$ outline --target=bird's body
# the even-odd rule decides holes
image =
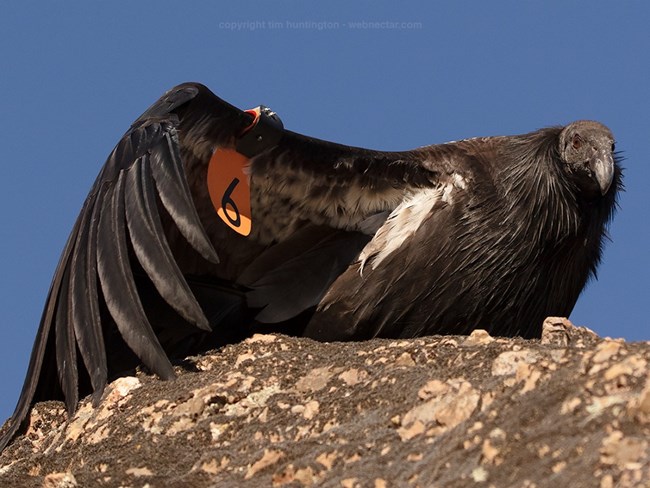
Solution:
[[[97,402],[109,378],[140,361],[165,380],[175,376],[168,357],[270,328],[323,340],[345,340],[444,333],[464,334],[481,327],[496,335],[537,337],[547,315],[568,315],[599,262],[607,224],[613,213],[622,175],[613,154],[613,135],[600,123],[584,121],[522,135],[471,139],[399,152],[381,152],[329,143],[284,130],[275,115],[267,111],[243,112],[222,101],[199,84],[184,84],[169,91],[136,121],[107,160],[82,209],[55,274],[21,396],[0,443],[1,450],[17,432],[34,400],[62,397],[72,413],[81,394],[92,391]],[[225,163],[244,160],[239,177],[220,181]]]
[[[611,210],[615,201],[580,200],[571,185],[558,182],[554,160],[551,156],[539,160],[530,150],[546,146],[550,154],[554,151],[561,128],[552,128],[521,136],[480,138],[454,143],[449,149],[450,173],[441,187],[417,191],[399,205],[360,256],[359,265],[348,268],[338,279],[320,304],[318,313],[307,328],[307,335],[317,332],[327,339],[339,339],[343,328],[350,338],[385,337],[411,337],[427,334],[466,334],[479,327],[497,335],[539,337],[543,319],[549,315],[568,316],[600,257],[604,217],[593,210],[600,205]],[[433,146],[431,160],[440,161],[439,146]],[[332,328],[330,322],[341,324]]]

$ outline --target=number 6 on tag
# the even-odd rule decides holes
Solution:
[[[241,235],[246,236],[250,234],[252,225],[251,218],[249,178],[244,172],[249,162],[247,157],[231,149],[218,148],[213,154],[208,167],[208,189],[212,203],[222,221]]]

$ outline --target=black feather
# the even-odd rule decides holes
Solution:
[[[178,149],[178,144],[175,133],[170,130],[161,142],[151,149],[151,168],[162,203],[187,241],[207,260],[216,263],[220,262],[209,239],[206,235],[191,198],[191,194],[184,173],[183,164]]]
[[[70,265],[70,309],[72,314],[71,321],[80,353],[90,377],[95,403],[99,401],[107,381],[107,361],[98,300],[96,252],[97,231],[99,220],[99,206],[94,198],[87,201],[82,212],[81,220],[82,224],[76,242]]]
[[[124,190],[125,174],[121,173],[112,189],[105,192],[99,226],[97,255],[98,259],[98,273],[107,307],[117,326],[125,342],[147,367],[164,379],[170,379],[176,377],[171,364],[152,329],[141,304],[130,267],[125,228],[125,213]]]
[[[126,173],[126,200],[125,205],[127,222],[132,245],[138,260],[162,297],[186,320],[204,330],[211,330],[207,320],[178,267],[167,242],[162,224],[159,217],[149,163],[149,156],[145,155],[136,162]]]

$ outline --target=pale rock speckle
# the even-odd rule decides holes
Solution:
[[[472,346],[477,345],[488,344],[494,341],[494,339],[486,330],[482,329],[475,329],[462,343],[463,346]]]
[[[508,376],[515,375],[521,363],[529,365],[535,363],[539,360],[539,355],[535,350],[526,349],[517,351],[506,351],[500,354],[494,361],[492,365],[492,374],[495,376]]]
[[[72,473],[68,472],[59,472],[57,473],[51,473],[46,476],[45,477],[42,484],[42,488],[74,488],[79,486],[75,477]]]

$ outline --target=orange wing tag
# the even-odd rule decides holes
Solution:
[[[233,149],[219,148],[212,155],[208,169],[208,189],[212,203],[219,217],[230,227],[241,235],[246,236],[250,234],[252,224],[251,215],[249,176],[244,172],[249,162],[248,158]]]

